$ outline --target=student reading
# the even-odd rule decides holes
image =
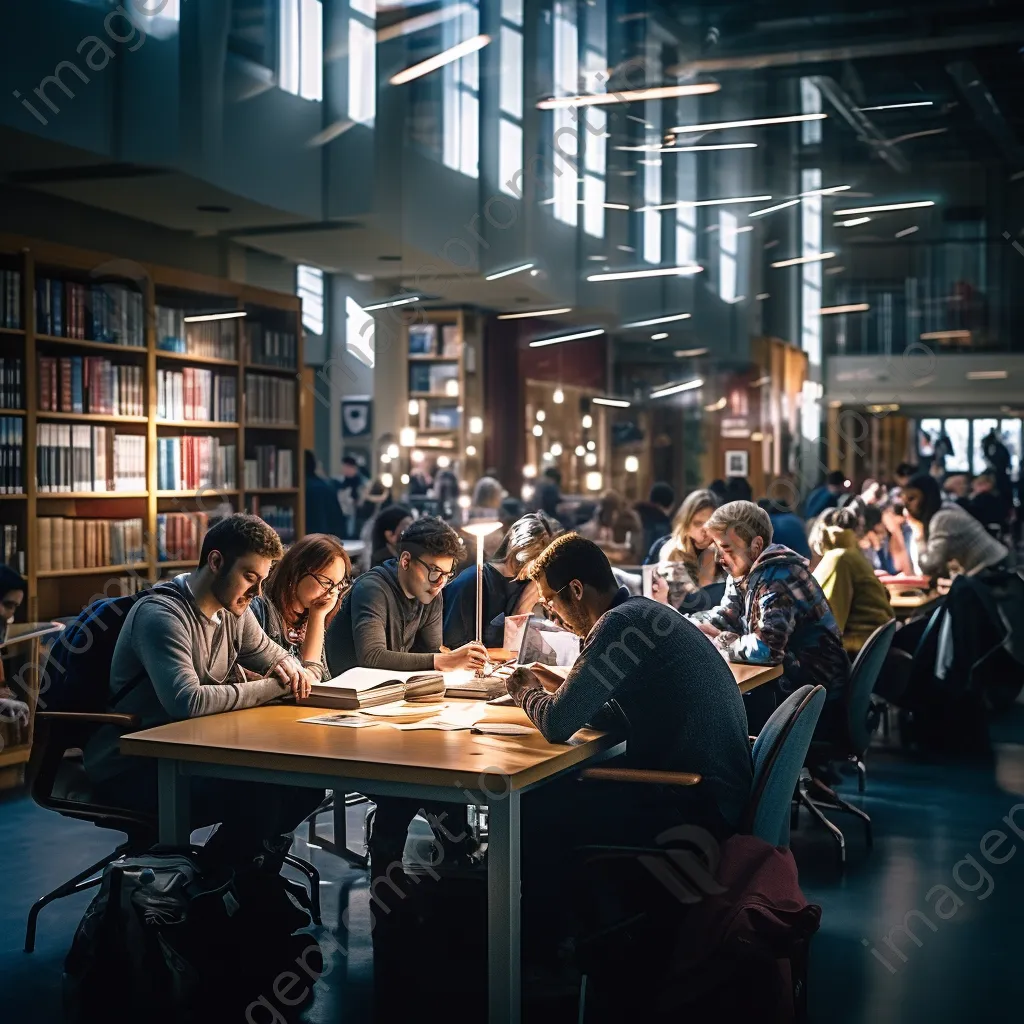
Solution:
[[[261,705],[289,693],[302,697],[308,695],[312,676],[292,656],[266,636],[249,607],[282,551],[280,539],[270,526],[256,516],[235,514],[209,528],[202,545],[199,567],[144,595],[129,611],[117,640],[111,666],[108,711],[137,715],[143,729],[177,720]],[[278,869],[291,841],[285,837],[323,800],[323,789],[203,778],[194,780],[191,795],[192,827],[223,823],[207,844],[209,854],[229,861],[262,848],[272,853],[263,866]],[[119,733],[109,726],[98,730],[84,750],[87,772],[101,802],[155,815],[157,809],[156,764],[150,759],[121,756],[118,749]],[[245,669],[259,677],[247,679]]]
[[[487,657],[483,645],[471,642],[442,654],[442,602],[438,600],[445,585],[454,577],[454,567],[463,554],[463,544],[455,530],[440,518],[424,517],[408,525],[397,542],[398,555],[357,578],[327,632],[326,655],[332,677],[355,667],[428,672],[482,667]],[[422,806],[418,799],[389,797],[378,799],[369,845],[371,869],[376,876],[394,863],[401,863],[409,823]],[[453,805],[431,805],[423,808],[454,823]],[[463,831],[453,825],[450,830],[455,833]]]

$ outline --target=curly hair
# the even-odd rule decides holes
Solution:
[[[617,583],[606,555],[597,544],[574,532],[561,535],[549,544],[531,565],[527,573],[528,578],[535,581],[543,577],[550,589],[557,592],[562,589],[575,579],[585,586],[590,585],[603,593],[616,588]]]
[[[456,530],[439,517],[423,517],[410,524],[402,533],[397,548],[399,555],[407,551],[414,555],[428,554],[440,557],[451,557],[457,560],[463,556],[464,552],[463,542]]]
[[[204,537],[199,562],[200,567],[207,566],[210,554],[214,551],[219,551],[223,557],[225,571],[230,569],[238,557],[247,554],[255,554],[274,560],[280,559],[284,553],[280,538],[271,526],[258,516],[250,514],[236,513],[222,519],[209,528]]]
[[[281,559],[274,566],[265,584],[264,591],[266,597],[277,609],[288,623],[298,583],[306,576],[322,572],[336,559],[342,559],[346,578],[351,577],[351,561],[341,542],[333,535],[314,533],[307,535],[289,547]],[[340,607],[339,600],[326,619],[328,625]]]

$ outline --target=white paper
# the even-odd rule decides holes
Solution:
[[[376,717],[410,717],[436,714],[439,710],[449,707],[441,702],[437,704],[407,703],[402,700],[361,709],[358,714]]]
[[[350,715],[321,715],[298,720],[301,722],[339,727],[358,728],[372,726],[380,723]]]
[[[340,675],[314,685],[314,690],[344,689],[359,694],[383,685],[406,682],[412,676],[428,674],[421,670],[413,672],[407,671],[384,670],[360,667],[356,667],[348,670]]]

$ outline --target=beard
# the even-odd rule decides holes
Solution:
[[[225,609],[237,617],[241,617],[249,607],[252,599],[257,593],[257,588],[253,587],[240,594],[231,590],[227,572],[216,576],[211,586],[211,593]]]

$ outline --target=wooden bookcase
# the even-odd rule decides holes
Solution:
[[[298,297],[181,270],[117,259],[105,254],[0,234],[0,268],[20,271],[21,327],[0,330],[0,355],[22,357],[24,409],[0,411],[0,416],[18,416],[24,421],[22,455],[24,494],[0,494],[0,524],[17,524],[29,590],[22,617],[31,621],[74,615],[96,595],[121,593],[124,585],[139,589],[168,573],[194,566],[195,560],[159,560],[156,516],[161,513],[252,511],[279,525],[274,510],[290,515],[294,528],[282,534],[286,543],[304,533],[303,450],[311,445],[310,391],[303,370],[301,303]],[[145,488],[129,491],[70,493],[39,492],[35,453],[41,425],[58,422],[114,426],[117,432],[146,437]],[[142,294],[144,345],[133,346],[37,332],[36,279],[42,277],[91,285],[119,282]],[[144,416],[113,416],[46,411],[40,408],[38,357],[102,355],[114,363],[142,367]],[[39,569],[39,518],[142,519],[145,558],[141,563],[70,569]],[[190,435],[213,436],[237,449],[234,486],[193,491],[158,490],[158,439]],[[158,369],[204,368],[235,378],[237,419],[229,423],[158,419]],[[158,335],[157,306],[184,311],[185,316],[243,309],[247,316],[228,321],[235,340],[234,359],[165,350]],[[249,413],[251,387],[260,377],[292,382],[295,391],[294,418],[288,423],[254,423]],[[292,451],[291,486],[247,486],[244,463],[259,444]],[[285,365],[262,365],[254,361],[248,340],[254,325],[294,338],[294,357]]]

